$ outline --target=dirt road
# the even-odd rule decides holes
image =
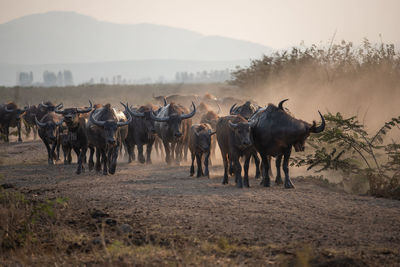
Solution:
[[[370,265],[374,266],[383,265],[394,266],[400,264],[400,201],[347,194],[324,187],[311,178],[296,177],[296,169],[291,170],[296,189],[286,190],[281,186],[262,188],[257,180],[250,178],[250,189],[236,189],[232,177],[229,185],[222,185],[222,165],[211,166],[211,179],[189,177],[189,166],[168,166],[160,160],[153,160],[153,165],[118,163],[116,174],[105,176],[87,171],[79,176],[74,174],[75,164],[68,166],[60,164],[48,167],[44,145],[37,140],[22,143],[0,144],[0,174],[4,175],[1,182],[13,185],[14,189],[40,199],[59,197],[67,197],[69,207],[73,212],[70,219],[75,228],[87,227],[86,218],[96,210],[104,212],[119,225],[128,225],[135,229],[130,237],[132,246],[141,246],[157,242],[158,247],[173,248],[174,253],[172,261],[178,265],[207,265],[211,264],[230,265],[248,264],[252,265],[299,264],[304,260],[314,265],[331,265],[342,266],[346,264],[359,266]],[[157,265],[164,262],[151,257],[146,259],[145,265]],[[118,238],[114,232],[109,238]]]

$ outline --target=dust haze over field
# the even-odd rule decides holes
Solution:
[[[249,188],[236,188],[234,176],[229,176],[229,184],[222,184],[224,169],[219,148],[211,159],[209,178],[190,176],[190,160],[168,165],[163,154],[152,147],[152,164],[142,164],[136,160],[129,162],[127,153],[122,148],[114,175],[101,175],[84,164],[84,171],[77,176],[77,156],[72,152],[72,164],[64,164],[63,150],[54,165],[49,165],[46,149],[41,139],[27,133],[22,123],[22,142],[18,142],[16,128],[11,128],[10,143],[0,141],[0,265],[11,266],[244,266],[397,266],[400,261],[400,37],[392,30],[399,28],[397,1],[337,1],[330,3],[308,0],[303,2],[291,1],[204,1],[200,2],[151,0],[146,2],[116,0],[112,3],[100,0],[95,5],[73,0],[37,0],[33,8],[31,1],[21,0],[16,8],[15,1],[7,0],[0,4],[0,20],[0,34],[4,44],[0,48],[0,86],[0,105],[13,101],[21,108],[49,101],[67,108],[110,103],[112,107],[123,110],[122,102],[137,107],[149,103],[162,106],[153,96],[193,95],[198,108],[203,100],[216,112],[221,108],[220,116],[228,115],[232,105],[250,101],[262,107],[288,99],[284,106],[295,118],[320,125],[322,113],[326,122],[325,131],[309,134],[304,152],[291,152],[289,163],[290,176],[296,188],[286,190],[283,185],[274,183],[276,172],[274,157],[270,187],[264,187],[255,174],[254,161],[250,163]],[[39,80],[45,70],[56,73],[73,73],[76,83],[54,81],[50,85]],[[231,77],[227,81],[207,79],[222,70]],[[190,78],[206,76],[202,83]],[[189,100],[185,107],[191,109]]]

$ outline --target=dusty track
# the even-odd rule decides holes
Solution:
[[[292,169],[296,189],[287,191],[281,186],[266,188],[261,187],[258,180],[250,179],[251,188],[242,190],[235,188],[232,177],[228,186],[222,186],[222,167],[219,165],[211,167],[211,179],[189,177],[189,166],[169,167],[159,160],[153,160],[153,165],[118,163],[116,175],[103,176],[87,171],[80,176],[74,175],[75,165],[67,166],[60,164],[51,167],[46,164],[46,154],[43,144],[37,140],[23,143],[0,144],[0,172],[4,177],[2,183],[12,184],[17,189],[39,198],[67,197],[71,208],[79,215],[94,209],[104,211],[117,220],[127,222],[141,233],[157,230],[160,236],[180,236],[185,238],[173,240],[184,249],[186,240],[191,240],[190,247],[197,242],[218,242],[222,237],[239,248],[261,247],[262,255],[255,258],[248,250],[228,256],[235,264],[244,263],[256,264],[279,263],[281,259],[295,259],[298,251],[311,246],[314,263],[339,264],[344,259],[344,263],[379,265],[395,265],[400,263],[400,202],[392,200],[346,194],[323,187],[309,178],[295,177],[297,169]]]

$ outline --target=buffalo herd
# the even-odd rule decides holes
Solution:
[[[76,173],[79,174],[84,171],[87,164],[89,171],[94,170],[106,174],[115,174],[118,156],[124,154],[129,163],[136,159],[135,146],[137,150],[137,158],[140,163],[151,164],[151,152],[154,144],[157,153],[161,152],[167,164],[179,165],[182,160],[187,160],[189,153],[191,157],[190,176],[195,175],[194,161],[197,165],[197,177],[204,176],[209,177],[209,166],[215,158],[215,151],[217,142],[221,153],[224,170],[222,183],[227,185],[229,175],[234,175],[237,187],[249,187],[248,173],[251,157],[254,161],[256,178],[262,177],[261,185],[270,187],[271,157],[276,157],[276,184],[284,184],[284,188],[294,188],[290,179],[288,164],[293,146],[296,151],[304,151],[305,141],[310,134],[322,132],[325,127],[324,117],[319,113],[322,121],[319,126],[295,118],[282,106],[287,99],[281,101],[277,106],[270,104],[264,107],[258,105],[253,101],[248,101],[241,105],[237,105],[241,100],[230,97],[219,100],[209,95],[203,97],[175,95],[165,96],[153,96],[156,103],[134,107],[122,102],[121,110],[108,104],[103,105],[90,103],[85,107],[64,107],[62,103],[55,105],[49,101],[19,109],[14,102],[0,105],[0,134],[5,142],[9,142],[9,127],[16,127],[18,131],[18,141],[22,141],[21,134],[21,125],[24,125],[28,135],[32,130],[36,139],[36,131],[46,147],[48,156],[48,164],[52,165],[59,159],[61,146],[64,156],[64,164],[71,164],[71,152],[75,152],[77,159]],[[222,108],[230,112],[224,117]],[[146,144],[146,158],[142,152]],[[285,176],[282,182],[281,166]],[[244,175],[242,179],[242,158]],[[94,153],[96,153],[96,163],[94,163]]]

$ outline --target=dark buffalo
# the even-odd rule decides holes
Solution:
[[[190,174],[192,177],[194,173],[194,163],[195,157],[197,164],[197,177],[204,176],[202,175],[209,177],[209,172],[208,165],[210,153],[211,143],[211,136],[217,132],[211,130],[211,126],[207,124],[196,124],[191,127],[189,134],[189,149],[191,153],[192,165],[191,163]],[[203,173],[201,160],[204,153],[204,161],[205,169],[204,173]]]
[[[237,106],[236,107],[236,103],[231,107],[230,111],[230,115],[240,115],[246,119],[249,119],[260,107],[256,104],[249,102],[251,101],[246,101],[243,105]]]
[[[289,177],[289,171],[288,164],[292,148],[293,145],[296,151],[304,151],[305,141],[310,134],[311,133],[318,133],[323,131],[325,127],[325,121],[321,113],[319,113],[322,121],[321,125],[317,127],[315,121],[311,124],[301,120],[296,119],[285,111],[282,106],[282,105],[287,99],[280,102],[278,107],[271,104],[267,107],[259,110],[257,113],[252,116],[251,121],[254,125],[252,128],[252,132],[255,146],[261,156],[264,170],[263,173],[263,186],[270,187],[270,179],[268,173],[270,166],[268,156],[272,156],[277,157],[276,163],[277,169],[276,183],[280,184],[282,181],[280,170],[281,161],[283,155],[283,170],[285,174],[285,180],[284,184],[285,188],[292,188],[294,187]]]
[[[17,127],[18,133],[18,141],[22,143],[21,132],[21,114],[23,114],[25,110],[23,110],[19,109],[15,103],[11,102],[9,103],[0,105],[0,131],[4,136],[4,138],[5,142],[9,142],[9,127]]]
[[[192,103],[193,107],[193,111],[187,115],[187,109],[182,106],[171,103],[161,108],[159,112],[156,117],[153,113],[150,113],[151,117],[155,122],[155,126],[157,134],[163,142],[166,155],[166,161],[169,165],[174,158],[174,151],[175,153],[175,159],[177,164],[180,164],[182,153],[184,146],[186,151],[188,143],[188,134],[191,124],[190,118],[194,116],[196,112],[196,108],[194,103]]]
[[[249,101],[247,101],[242,105],[238,106],[237,107],[235,103],[230,109],[230,114],[233,115],[240,115],[246,119],[248,120],[260,107],[256,104]],[[257,154],[257,150],[254,150],[253,157],[255,163],[256,169],[256,177],[257,179],[260,175],[260,170],[259,166],[260,164],[260,160]]]
[[[132,162],[132,160],[135,160],[134,153],[134,148],[136,144],[138,151],[138,159],[140,163],[145,163],[151,164],[151,153],[153,144],[155,140],[155,130],[154,121],[150,114],[153,113],[153,106],[147,105],[143,106],[136,110],[131,108],[127,109],[133,117],[131,122],[128,127],[129,128],[127,137],[125,140],[129,156],[128,162]],[[143,154],[143,153],[143,145],[146,145],[146,161]]]
[[[63,104],[61,103],[55,106],[52,102],[48,101],[44,103],[43,102],[37,106],[35,105],[28,105],[24,114],[23,117],[27,134],[28,136],[32,129],[34,135],[34,139],[36,139],[37,129],[37,127],[35,121],[35,116],[39,122],[47,113],[56,111],[57,110],[62,108]]]
[[[216,131],[216,127],[219,116],[213,111],[208,111],[208,112],[204,114],[201,118],[200,123],[207,123],[211,126],[212,130]],[[212,158],[215,158],[216,140],[216,136],[212,136],[211,141],[211,154]]]
[[[64,163],[71,163],[70,157],[71,157],[70,153],[71,147],[77,155],[78,161],[78,166],[76,172],[78,174],[82,173],[83,167],[83,163],[88,147],[88,140],[86,132],[86,123],[85,119],[82,115],[88,113],[92,110],[92,103],[89,101],[90,106],[86,108],[67,108],[63,110],[56,110],[55,112],[62,115],[67,128],[68,129],[67,136],[63,136],[64,145],[62,149],[69,149],[69,157],[66,162],[64,153]],[[64,139],[67,138],[67,140]]]
[[[48,153],[48,161],[49,165],[54,165],[54,160],[58,160],[58,153],[56,156],[55,150],[57,146],[59,151],[59,127],[63,122],[62,118],[53,112],[50,112],[43,117],[40,121],[36,118],[35,119],[36,124],[38,128],[38,132],[40,137],[45,145]],[[50,144],[52,146],[50,149]]]
[[[219,119],[217,123],[217,138],[221,153],[224,165],[224,172],[223,185],[228,183],[228,164],[231,160],[234,174],[235,172],[235,177],[236,183],[239,188],[243,187],[241,172],[242,168],[239,159],[243,156],[245,157],[244,172],[244,186],[249,187],[248,176],[248,171],[250,158],[254,150],[250,129],[253,124],[250,123],[240,115],[230,115]]]
[[[103,164],[103,174],[107,176],[107,173],[114,174],[116,169],[119,148],[122,144],[123,138],[125,139],[128,131],[128,125],[132,119],[128,112],[126,117],[123,112],[111,108],[110,104],[106,104],[104,107],[94,110],[91,114],[86,126],[88,141],[90,149],[89,170],[93,164],[93,157],[94,147],[96,150],[96,155],[97,159],[96,164],[96,172],[101,170],[100,156]]]

